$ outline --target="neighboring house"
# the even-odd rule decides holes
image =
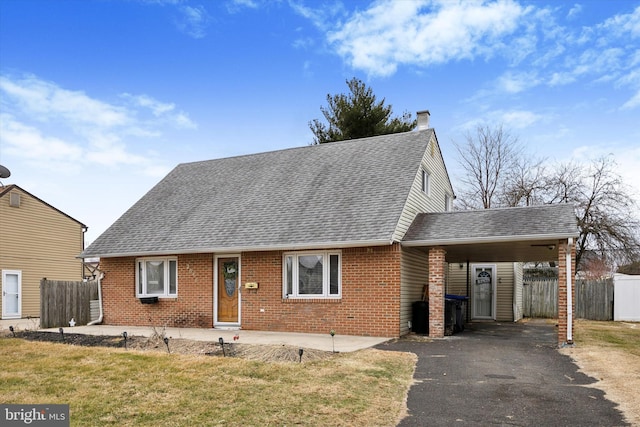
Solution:
[[[520,261],[519,257],[538,257],[542,252],[531,243],[552,244],[556,250],[544,252],[544,256],[563,260],[562,242],[577,234],[572,206],[550,206],[534,209],[486,210],[481,221],[489,221],[494,226],[473,228],[473,222],[459,229],[459,212],[450,212],[454,194],[434,130],[428,128],[428,112],[419,113],[417,131],[178,165],[95,241],[79,256],[101,258],[104,323],[116,325],[156,325],[202,327],[237,327],[254,330],[344,334],[395,337],[410,332],[412,303],[423,298],[425,285],[429,284],[429,333],[434,336],[444,335],[444,281],[448,262],[481,260]],[[432,220],[438,224],[449,217],[454,228],[437,226],[434,238],[450,232],[451,239],[429,241]],[[477,220],[476,214],[461,219]]]
[[[86,226],[16,185],[8,185],[0,188],[0,264],[2,293],[1,297],[2,319],[40,317],[40,280],[45,277],[58,280],[83,280],[83,262],[77,258],[78,252],[84,248],[84,234]]]

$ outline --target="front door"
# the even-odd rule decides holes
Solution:
[[[21,318],[21,271],[17,270],[2,270],[2,318]]]
[[[495,319],[495,275],[496,269],[495,265],[472,265],[473,300],[472,304],[472,317],[478,319]]]
[[[227,257],[223,258],[217,258],[217,323],[240,325],[239,311],[240,269],[239,261],[239,257]]]

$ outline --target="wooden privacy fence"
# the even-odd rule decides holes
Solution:
[[[577,279],[575,288],[576,296],[576,318],[580,318],[594,320],[613,320],[614,286],[613,277],[607,279],[591,280]]]
[[[59,281],[42,279],[40,285],[40,322],[41,328],[68,327],[71,319],[73,318],[76,325],[85,325],[91,321],[91,300],[98,300],[98,289],[97,282],[67,281]]]
[[[607,279],[593,280],[577,279],[575,283],[575,317],[592,320],[613,320],[614,283],[612,278]],[[542,318],[558,318],[558,283],[557,278],[543,277],[529,278],[525,277],[523,289],[523,313],[525,317]]]
[[[541,277],[535,278],[525,278],[523,282],[523,314],[526,317],[541,318],[558,318],[558,283],[557,278]]]

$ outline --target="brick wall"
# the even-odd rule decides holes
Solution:
[[[327,333],[332,330],[341,335],[382,336],[391,337],[400,335],[400,244],[387,246],[342,249],[342,298],[337,300],[303,300],[283,299],[282,280],[282,251],[243,253],[241,257],[241,284],[248,282],[259,282],[259,289],[242,289],[241,323],[243,329],[286,332]],[[195,327],[211,328],[213,324],[213,254],[178,255],[178,298],[161,300],[156,304],[141,304],[135,294],[135,257],[101,259],[101,270],[106,273],[102,283],[105,324],[120,325]]]
[[[558,242],[558,331],[558,344],[561,346],[567,343],[568,316],[567,305],[567,285],[566,252],[567,240],[562,240]],[[575,243],[571,247],[571,257],[572,261],[571,272],[572,276],[571,280],[572,288],[572,310],[573,314],[572,319],[572,330],[575,335]]]
[[[428,284],[429,304],[429,337],[444,337],[445,324],[444,313],[445,308],[444,304],[446,263],[445,258],[446,253],[444,249],[439,247],[430,248],[428,257],[429,261],[429,280]]]
[[[242,328],[252,330],[281,331],[328,334],[332,328],[337,334],[346,335],[377,336],[399,336],[400,329],[400,247],[396,244],[392,246],[361,248],[342,249],[342,298],[338,300],[283,299],[282,280],[282,252],[251,252],[242,254],[242,282],[259,282],[258,290],[243,290],[242,301]]]
[[[178,255],[178,298],[161,298],[157,304],[143,304],[136,298],[135,279],[135,257],[115,258],[103,258],[100,262],[100,268],[105,274],[102,283],[104,318],[104,324],[119,325],[183,327],[194,327],[211,328],[213,324],[213,254]]]

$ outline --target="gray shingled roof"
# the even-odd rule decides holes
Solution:
[[[390,242],[433,131],[425,130],[214,160],[179,165],[145,195],[82,253],[80,257],[105,257],[109,256],[223,251],[280,248],[329,247]]]
[[[561,238],[576,237],[578,233],[577,223],[574,207],[569,204],[555,204],[526,207],[457,211],[438,213],[424,213],[417,216],[403,239],[403,244],[410,245],[438,245],[513,240],[536,240],[552,238]]]

